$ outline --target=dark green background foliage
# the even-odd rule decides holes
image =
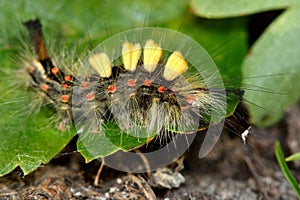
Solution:
[[[271,125],[279,121],[285,108],[298,100],[300,95],[300,63],[299,59],[300,53],[300,5],[297,0],[270,0],[264,1],[252,0],[250,4],[248,0],[198,0],[184,1],[180,0],[160,1],[133,1],[129,0],[119,1],[104,0],[84,1],[77,0],[71,1],[64,0],[50,1],[31,0],[31,1],[20,0],[15,2],[0,0],[0,22],[1,30],[0,35],[0,110],[1,114],[0,127],[0,176],[8,173],[19,165],[26,175],[37,168],[40,164],[49,162],[70,140],[75,135],[75,130],[63,132],[57,131],[53,120],[49,119],[54,113],[50,109],[42,107],[40,112],[32,111],[30,102],[36,99],[35,95],[18,86],[20,76],[16,76],[16,72],[22,66],[18,66],[12,57],[18,57],[17,48],[21,47],[20,39],[26,35],[21,23],[29,19],[39,17],[44,25],[44,32],[48,43],[55,42],[63,43],[67,49],[76,46],[79,52],[88,48],[92,48],[109,36],[131,28],[149,26],[164,27],[179,31],[194,38],[210,53],[220,70],[226,84],[235,79],[235,85],[241,85],[244,76],[245,99],[250,102],[249,106],[252,122],[257,125]],[[248,31],[247,26],[250,14],[275,9],[284,9],[283,13],[273,21],[252,47],[247,46]],[[91,155],[86,149],[87,143],[82,140],[78,144],[79,150],[88,161],[100,156],[105,156],[119,149],[128,149],[133,147],[120,145],[103,152],[95,143],[91,143],[89,149],[94,148],[96,152]],[[111,130],[118,129],[111,124]],[[119,138],[112,134],[111,138]],[[100,142],[106,142],[100,138],[98,138]],[[132,142],[132,138],[127,139]]]

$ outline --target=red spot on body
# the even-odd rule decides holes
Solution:
[[[145,80],[143,81],[145,82],[143,82],[145,86],[150,86],[152,82],[150,81],[152,80],[147,79]]]
[[[69,101],[69,96],[67,95],[62,95],[61,97],[61,101],[65,103]]]
[[[136,81],[133,79],[129,79],[128,82],[128,86],[132,87],[136,85]]]
[[[68,75],[64,77],[65,82],[66,81],[70,81],[71,79],[71,77],[72,76]]]
[[[167,90],[165,86],[160,86],[157,90],[158,92],[163,93]]]
[[[43,91],[47,91],[49,87],[47,84],[43,84],[42,83],[41,88]]]
[[[87,88],[89,85],[89,83],[87,82],[82,82],[81,84],[82,88]]]
[[[186,98],[186,100],[188,104],[192,104],[196,99],[197,98],[193,95],[187,95]]]
[[[63,88],[65,89],[68,88],[68,84],[63,84],[62,87]]]
[[[109,85],[108,88],[108,92],[110,93],[114,93],[116,90],[116,86],[114,85]]]
[[[174,92],[178,91],[177,90],[176,87],[173,87],[172,90]]]
[[[95,99],[95,97],[94,93],[90,93],[86,95],[87,100],[90,101]]]
[[[56,67],[55,67],[51,69],[51,72],[56,75],[57,73],[58,75],[59,69]]]

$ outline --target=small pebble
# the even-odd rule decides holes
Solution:
[[[117,178],[116,181],[117,184],[122,184],[122,179],[121,178]]]

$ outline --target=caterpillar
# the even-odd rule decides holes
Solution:
[[[74,123],[79,133],[102,134],[107,130],[107,122],[112,122],[118,125],[120,131],[138,139],[146,138],[150,141],[157,138],[161,141],[172,137],[176,134],[184,134],[195,133],[221,121],[227,117],[228,110],[227,101],[241,102],[244,93],[243,89],[233,88],[225,89],[222,79],[214,63],[202,47],[190,38],[175,31],[157,28],[144,28],[131,30],[117,35],[103,42],[90,52],[85,61],[80,65],[77,73],[63,70],[67,68],[63,64],[54,62],[48,54],[40,21],[37,19],[28,21],[24,23],[28,31],[36,58],[26,63],[27,72],[30,78],[30,87],[45,97],[46,101],[56,109],[58,117],[57,129],[62,130],[68,129]]]

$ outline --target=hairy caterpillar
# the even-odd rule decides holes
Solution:
[[[132,43],[128,41],[122,41],[119,47],[113,47],[113,51],[118,51],[121,45],[122,58],[113,62],[120,62],[120,66],[114,65],[106,52],[92,54],[88,63],[92,68],[84,67],[80,73],[87,71],[94,74],[87,76],[79,76],[77,77],[73,74],[67,74],[57,66],[55,66],[49,57],[43,39],[40,21],[36,20],[24,23],[28,29],[32,40],[34,44],[34,50],[38,57],[28,67],[28,72],[32,79],[31,86],[41,93],[45,94],[48,100],[54,104],[57,109],[62,113],[61,118],[63,122],[59,127],[64,128],[72,121],[70,104],[72,101],[74,108],[78,107],[71,98],[74,87],[85,92],[79,96],[86,97],[83,101],[87,101],[96,100],[97,107],[95,112],[100,114],[100,119],[104,120],[109,119],[109,114],[114,113],[119,120],[125,125],[124,121],[132,119],[138,121],[142,119],[141,123],[147,126],[156,122],[149,120],[148,111],[161,112],[168,130],[176,129],[180,123],[180,113],[191,108],[190,112],[199,117],[205,127],[208,122],[204,116],[209,114],[213,107],[216,111],[227,104],[221,100],[222,92],[222,87],[208,88],[203,77],[191,73],[187,75],[188,81],[182,79],[181,75],[188,70],[188,63],[180,51],[169,52],[168,58],[160,45],[151,39],[145,40],[143,48],[140,43]],[[237,99],[242,99],[243,92],[239,89],[228,89],[224,92],[235,95]],[[121,119],[123,116],[115,111],[120,110],[130,113],[127,119]],[[153,132],[158,132],[163,128],[161,123],[157,129]],[[88,88],[94,87],[94,95]],[[122,96],[126,100],[124,104],[121,101]],[[112,101],[111,105],[106,105],[108,101]],[[173,115],[174,119],[167,119]],[[188,121],[183,119],[185,124]],[[212,78],[208,76],[204,78]],[[111,94],[115,94],[113,98]]]
[[[236,104],[242,100],[243,90],[235,88],[225,89],[223,82],[214,63],[201,46],[196,43],[190,38],[179,33],[165,29],[153,28],[136,29],[122,33],[111,38],[102,43],[90,52],[85,62],[77,64],[78,70],[74,72],[61,60],[52,60],[48,54],[44,40],[40,20],[31,20],[23,24],[28,28],[36,58],[30,60],[25,63],[29,77],[30,87],[45,98],[47,103],[53,106],[57,112],[57,129],[62,130],[68,129],[73,122],[78,131],[92,143],[97,134],[104,135],[112,130],[109,123],[116,123],[120,136],[124,133],[137,139],[146,138],[148,143],[156,137],[161,141],[171,139],[175,135],[184,135],[208,128],[220,122],[221,126],[227,115],[227,102],[232,101]],[[216,140],[209,139],[204,151],[203,156],[214,146]],[[222,129],[217,129],[217,133],[212,133],[217,139]],[[99,148],[109,148],[95,145]],[[98,154],[91,150],[91,154]],[[133,146],[129,150],[138,146]]]

